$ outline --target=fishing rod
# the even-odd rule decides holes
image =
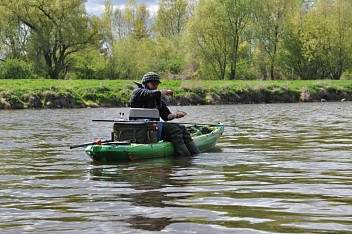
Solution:
[[[208,126],[215,126],[219,124],[224,126],[227,127],[236,127],[238,126],[229,125],[225,125],[220,123],[216,124],[212,123],[201,123],[183,122],[171,122],[155,121],[151,120],[143,121],[118,120],[108,119],[94,119],[91,121],[96,122],[105,122],[122,123],[143,123],[147,122],[156,123],[162,123],[179,124],[189,125]]]
[[[113,142],[110,140],[104,140],[98,139],[100,140],[96,140],[92,142],[80,144],[76,145],[70,146],[70,149],[78,148],[79,147],[83,147],[91,145],[101,145],[103,143]]]
[[[128,140],[124,141],[120,141],[104,140],[100,140],[100,139],[92,142],[86,143],[75,145],[70,146],[69,148],[72,149],[82,147],[84,147],[92,145],[113,145],[111,144],[120,145],[127,145],[132,143]]]

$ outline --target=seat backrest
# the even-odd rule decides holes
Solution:
[[[159,111],[158,109],[150,108],[130,108],[129,113],[129,120],[145,120],[145,119],[149,120],[158,121],[160,120],[160,116]]]

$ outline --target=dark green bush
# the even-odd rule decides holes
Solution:
[[[19,60],[15,59],[8,59],[1,63],[0,64],[0,79],[31,79],[35,78],[34,74],[32,72],[30,65],[24,61]]]

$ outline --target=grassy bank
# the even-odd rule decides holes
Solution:
[[[175,97],[165,100],[172,105],[189,105],[222,104],[253,103],[298,102],[329,101],[352,100],[352,81],[348,80],[281,81],[196,81],[192,80],[186,81],[164,80],[159,87],[161,89],[173,89],[175,93]],[[44,79],[26,80],[14,80],[0,79],[0,109],[48,108],[71,108],[94,107],[119,107],[128,105],[131,92],[137,86],[130,80],[48,80]]]

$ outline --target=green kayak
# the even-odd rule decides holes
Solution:
[[[175,154],[175,151],[172,143],[169,142],[160,141],[156,143],[144,144],[140,144],[125,142],[107,142],[99,144],[89,145],[85,150],[88,155],[95,161],[107,161],[126,162],[135,160],[156,158],[163,157],[171,156]],[[187,128],[191,134],[193,139],[200,151],[200,152],[204,152],[214,147],[216,143],[222,134],[224,130],[224,125],[219,123],[215,125],[198,125]]]

